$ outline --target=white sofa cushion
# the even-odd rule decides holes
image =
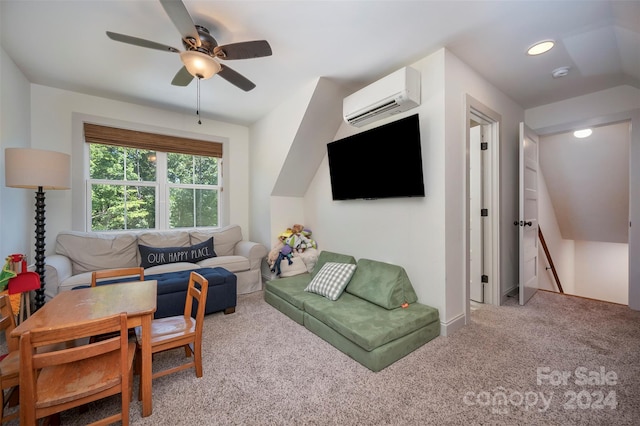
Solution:
[[[212,268],[217,267],[222,267],[226,269],[231,272],[236,272],[245,271],[250,269],[250,261],[246,257],[242,256],[223,256],[221,257],[215,257],[203,260],[196,263],[200,267],[208,267]]]
[[[97,270],[139,266],[139,261],[137,240],[135,234],[117,233],[90,233],[71,231],[59,232],[56,241],[56,247],[55,252],[68,257],[72,263],[72,270],[74,275]]]
[[[78,286],[85,286],[89,285],[90,287],[92,276],[92,272],[87,272],[75,275],[70,277],[63,281],[60,285],[59,292],[62,291],[70,290]]]
[[[191,245],[189,233],[185,231],[146,231],[138,234],[138,243],[146,246],[162,248],[167,247],[187,247]]]
[[[159,265],[150,267],[144,270],[145,276],[150,275],[163,273],[168,272],[173,272],[177,271],[190,270],[199,268],[200,267],[196,264],[188,262],[178,262],[172,263]]]
[[[301,274],[308,272],[304,262],[301,257],[293,256],[291,266],[286,259],[283,259],[280,264],[281,274],[280,272],[280,277],[284,278]]]
[[[204,242],[213,236],[214,238],[214,250],[217,256],[227,256],[234,255],[234,248],[238,242],[242,241],[242,234],[240,226],[236,225],[230,225],[214,231],[205,229],[201,230],[198,229],[190,231],[191,239],[191,243],[193,245]]]

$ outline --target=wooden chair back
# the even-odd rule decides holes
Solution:
[[[9,352],[19,350],[19,339],[11,336],[10,334],[16,326],[15,318],[10,301],[9,295],[2,295],[0,298],[0,330],[4,331],[5,335],[5,338]]]
[[[190,277],[185,305],[184,316],[192,316],[194,303],[197,303],[197,310],[195,318],[196,320],[196,326],[200,325],[200,334],[201,334],[208,292],[208,280],[201,275],[194,271],[192,271]]]
[[[4,331],[7,345],[8,353],[3,355],[0,361],[0,424],[19,417],[17,411],[6,416],[4,412],[5,402],[5,395],[4,391],[7,389],[13,389],[19,385],[19,366],[20,362],[19,345],[19,339],[11,336],[10,334],[16,326],[15,319],[8,294],[0,296],[0,330]],[[13,392],[10,392],[6,395],[11,396]]]
[[[93,271],[92,275],[91,286],[94,287],[97,285],[97,281],[101,279],[110,278],[114,278],[132,276],[138,276],[139,281],[144,281],[144,268],[140,267],[131,267],[127,268],[122,268],[112,269]]]
[[[94,424],[107,424],[119,421],[126,426],[129,421],[129,404],[131,393],[132,367],[135,344],[128,342],[127,317],[125,312],[114,316],[85,321],[63,328],[41,328],[25,332],[20,339],[21,360],[20,365],[20,383],[21,425],[35,425],[38,419],[112,395],[121,394],[121,411]],[[84,345],[66,348],[62,343],[86,338],[96,334],[118,332],[115,337]],[[52,345],[56,349],[46,352],[38,352],[39,347]]]
[[[189,361],[180,365],[163,370],[154,372],[152,376],[154,379],[172,373],[194,367],[196,372],[196,377],[202,377],[203,372],[202,363],[202,336],[208,289],[208,280],[193,270],[190,275],[183,315],[163,318],[153,320],[151,336],[152,353],[156,353],[177,348],[184,348],[185,354]],[[141,350],[141,338],[140,329],[136,327],[137,341],[137,351]],[[193,316],[193,310],[195,302],[198,304],[194,320]],[[139,370],[139,364],[136,369]]]

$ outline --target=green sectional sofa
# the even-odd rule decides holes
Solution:
[[[367,259],[356,261],[354,257],[322,250],[313,272],[272,280],[266,283],[264,297],[268,303],[374,372],[380,371],[439,335],[440,327],[438,310],[420,303],[404,269],[399,266]],[[327,262],[357,264],[356,268],[344,291],[334,302],[327,297],[304,290]]]

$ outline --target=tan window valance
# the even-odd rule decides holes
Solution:
[[[98,125],[89,123],[84,123],[84,128],[85,142],[92,143],[135,148],[156,151],[215,157],[222,158],[223,148],[223,144],[219,142],[213,142],[187,138],[143,132]]]

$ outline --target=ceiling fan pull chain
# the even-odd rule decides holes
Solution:
[[[197,109],[196,113],[198,117],[198,124],[200,125],[202,124],[200,118],[199,114],[200,104],[200,82],[201,78],[199,77],[197,77]]]

